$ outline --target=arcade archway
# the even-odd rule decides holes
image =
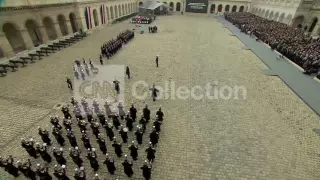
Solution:
[[[239,11],[239,12],[243,12],[244,8],[244,6],[240,6]]]
[[[212,4],[210,8],[210,13],[214,13],[215,11],[215,4]]]
[[[237,6],[235,4],[232,8],[232,12],[236,12],[237,8]]]
[[[49,40],[53,40],[57,39],[57,33],[54,26],[53,21],[50,17],[46,17],[43,19],[43,23],[46,30],[46,32],[48,36]]]
[[[223,7],[221,3],[219,6],[218,4],[218,12],[222,12]]]
[[[299,26],[300,24],[302,26],[304,20],[304,16],[302,15],[300,16],[298,16],[294,18],[292,25],[293,28],[294,26],[294,28]]]
[[[26,46],[24,41],[22,37],[20,32],[16,26],[17,25],[15,25],[11,23],[5,23],[2,28],[2,30],[4,33],[12,48],[15,53],[17,53],[26,50]]]
[[[68,28],[66,22],[65,16],[60,14],[61,15],[58,15],[57,19],[60,29],[62,35],[64,36],[68,35]]]
[[[43,43],[42,40],[42,36],[38,27],[38,25],[35,20],[30,19],[26,21],[25,26],[27,29],[29,35],[32,41],[35,46],[39,45]]]
[[[308,32],[312,32],[314,29],[314,28],[316,25],[318,21],[318,19],[316,16],[315,19],[314,17],[311,25],[308,31]]]
[[[72,29],[73,32],[77,32],[78,30],[78,26],[76,21],[76,17],[74,13],[70,13],[69,16],[70,21]]]
[[[286,13],[282,13],[279,18],[279,22],[282,23],[284,22],[285,14]]]
[[[176,7],[176,11],[180,11],[180,6],[181,6],[180,2],[177,2]]]
[[[170,9],[170,11],[173,11],[174,9],[174,3],[172,2],[169,3]]]
[[[225,12],[229,12],[230,5],[226,5],[225,8]]]

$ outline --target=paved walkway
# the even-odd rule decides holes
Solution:
[[[240,32],[240,30],[222,17],[217,17],[218,20],[223,24],[235,35],[239,38],[239,40],[249,48],[272,70],[272,74],[276,75],[284,81],[303,101],[307,104],[320,116],[320,83],[314,80],[312,76],[304,75],[299,69],[289,62],[285,60],[276,60],[277,53],[266,47],[264,43],[258,42],[256,40],[245,34]]]

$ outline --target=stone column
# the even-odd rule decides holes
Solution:
[[[71,21],[70,20],[66,20],[67,30],[68,28],[68,34],[73,34],[73,30],[71,25]]]
[[[21,35],[23,40],[25,44],[27,49],[29,50],[34,48],[34,45],[32,40],[29,34],[27,29],[22,29],[24,30],[20,30]]]
[[[208,3],[207,10],[207,14],[210,14],[211,7],[211,3]]]
[[[59,39],[63,36],[62,35],[60,28],[59,23],[55,23],[54,26],[57,36],[57,39]]]
[[[15,53],[12,48],[4,33],[1,33],[0,36],[1,47],[0,48],[1,48],[3,52],[5,57],[9,57],[14,55]]]
[[[47,44],[49,39],[48,36],[47,32],[46,31],[44,26],[42,26],[38,27],[39,30],[42,38],[42,42],[43,44]]]

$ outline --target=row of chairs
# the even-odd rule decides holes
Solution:
[[[7,75],[8,69],[12,69],[12,71],[16,71],[19,66],[18,65],[19,63],[23,67],[27,65],[29,60],[30,63],[34,63],[36,58],[37,59],[42,59],[42,57],[47,56],[50,54],[48,53],[53,53],[74,43],[86,37],[86,33],[78,34],[80,33],[74,33],[74,34],[67,36],[66,36],[61,39],[53,41],[49,44],[44,44],[39,46],[32,50],[28,51],[21,52],[12,58],[0,61],[0,71],[0,75],[5,77],[6,73]]]

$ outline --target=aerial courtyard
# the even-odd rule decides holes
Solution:
[[[217,98],[185,99],[173,98],[161,99],[153,103],[152,98],[145,99],[152,112],[152,118],[161,104],[165,116],[152,173],[152,179],[172,180],[177,179],[197,179],[201,180],[228,179],[319,179],[320,145],[319,137],[311,129],[320,128],[319,117],[276,76],[266,76],[263,71],[268,68],[234,36],[213,16],[205,15],[185,14],[185,15],[159,16],[153,24],[158,26],[159,33],[153,34],[139,34],[137,28],[135,38],[131,41],[116,55],[109,60],[105,60],[105,66],[112,64],[129,66],[133,77],[125,83],[125,106],[129,107],[133,101],[140,113],[145,101],[134,98],[131,91],[134,83],[142,80],[151,85],[165,86],[166,82],[174,82],[175,86],[185,86],[191,89],[196,86],[205,87],[209,82],[219,88],[225,86],[231,87],[240,86],[246,88],[246,95],[231,99]],[[13,155],[17,159],[25,159],[29,157],[20,144],[20,138],[34,138],[36,142],[42,142],[37,132],[37,126],[44,127],[50,131],[51,127],[49,116],[62,115],[59,108],[54,108],[58,104],[66,104],[73,95],[66,86],[65,76],[73,77],[72,65],[76,59],[90,59],[99,64],[100,45],[114,37],[122,30],[135,28],[127,21],[122,23],[99,29],[84,40],[23,68],[0,79],[0,103],[1,115],[0,138],[1,156]],[[108,174],[105,166],[101,164],[98,173],[102,178],[113,179],[127,179],[120,168],[123,158],[114,158],[119,169],[113,177]],[[142,148],[138,163],[134,163],[134,179],[143,179],[139,168],[145,157]],[[13,179],[13,177],[1,169],[0,179]],[[95,175],[87,162],[85,168],[89,176]],[[155,55],[159,55],[159,68],[155,67]],[[67,167],[70,178],[75,167]],[[108,143],[108,151],[113,152],[110,141]],[[123,151],[128,154],[127,145],[123,145]],[[144,135],[144,142],[148,141],[148,135]],[[99,157],[103,161],[104,157],[100,152]],[[134,136],[130,136],[129,143]],[[21,175],[18,179],[25,179]],[[39,157],[35,162],[41,161]],[[70,160],[67,152],[66,157]]]

